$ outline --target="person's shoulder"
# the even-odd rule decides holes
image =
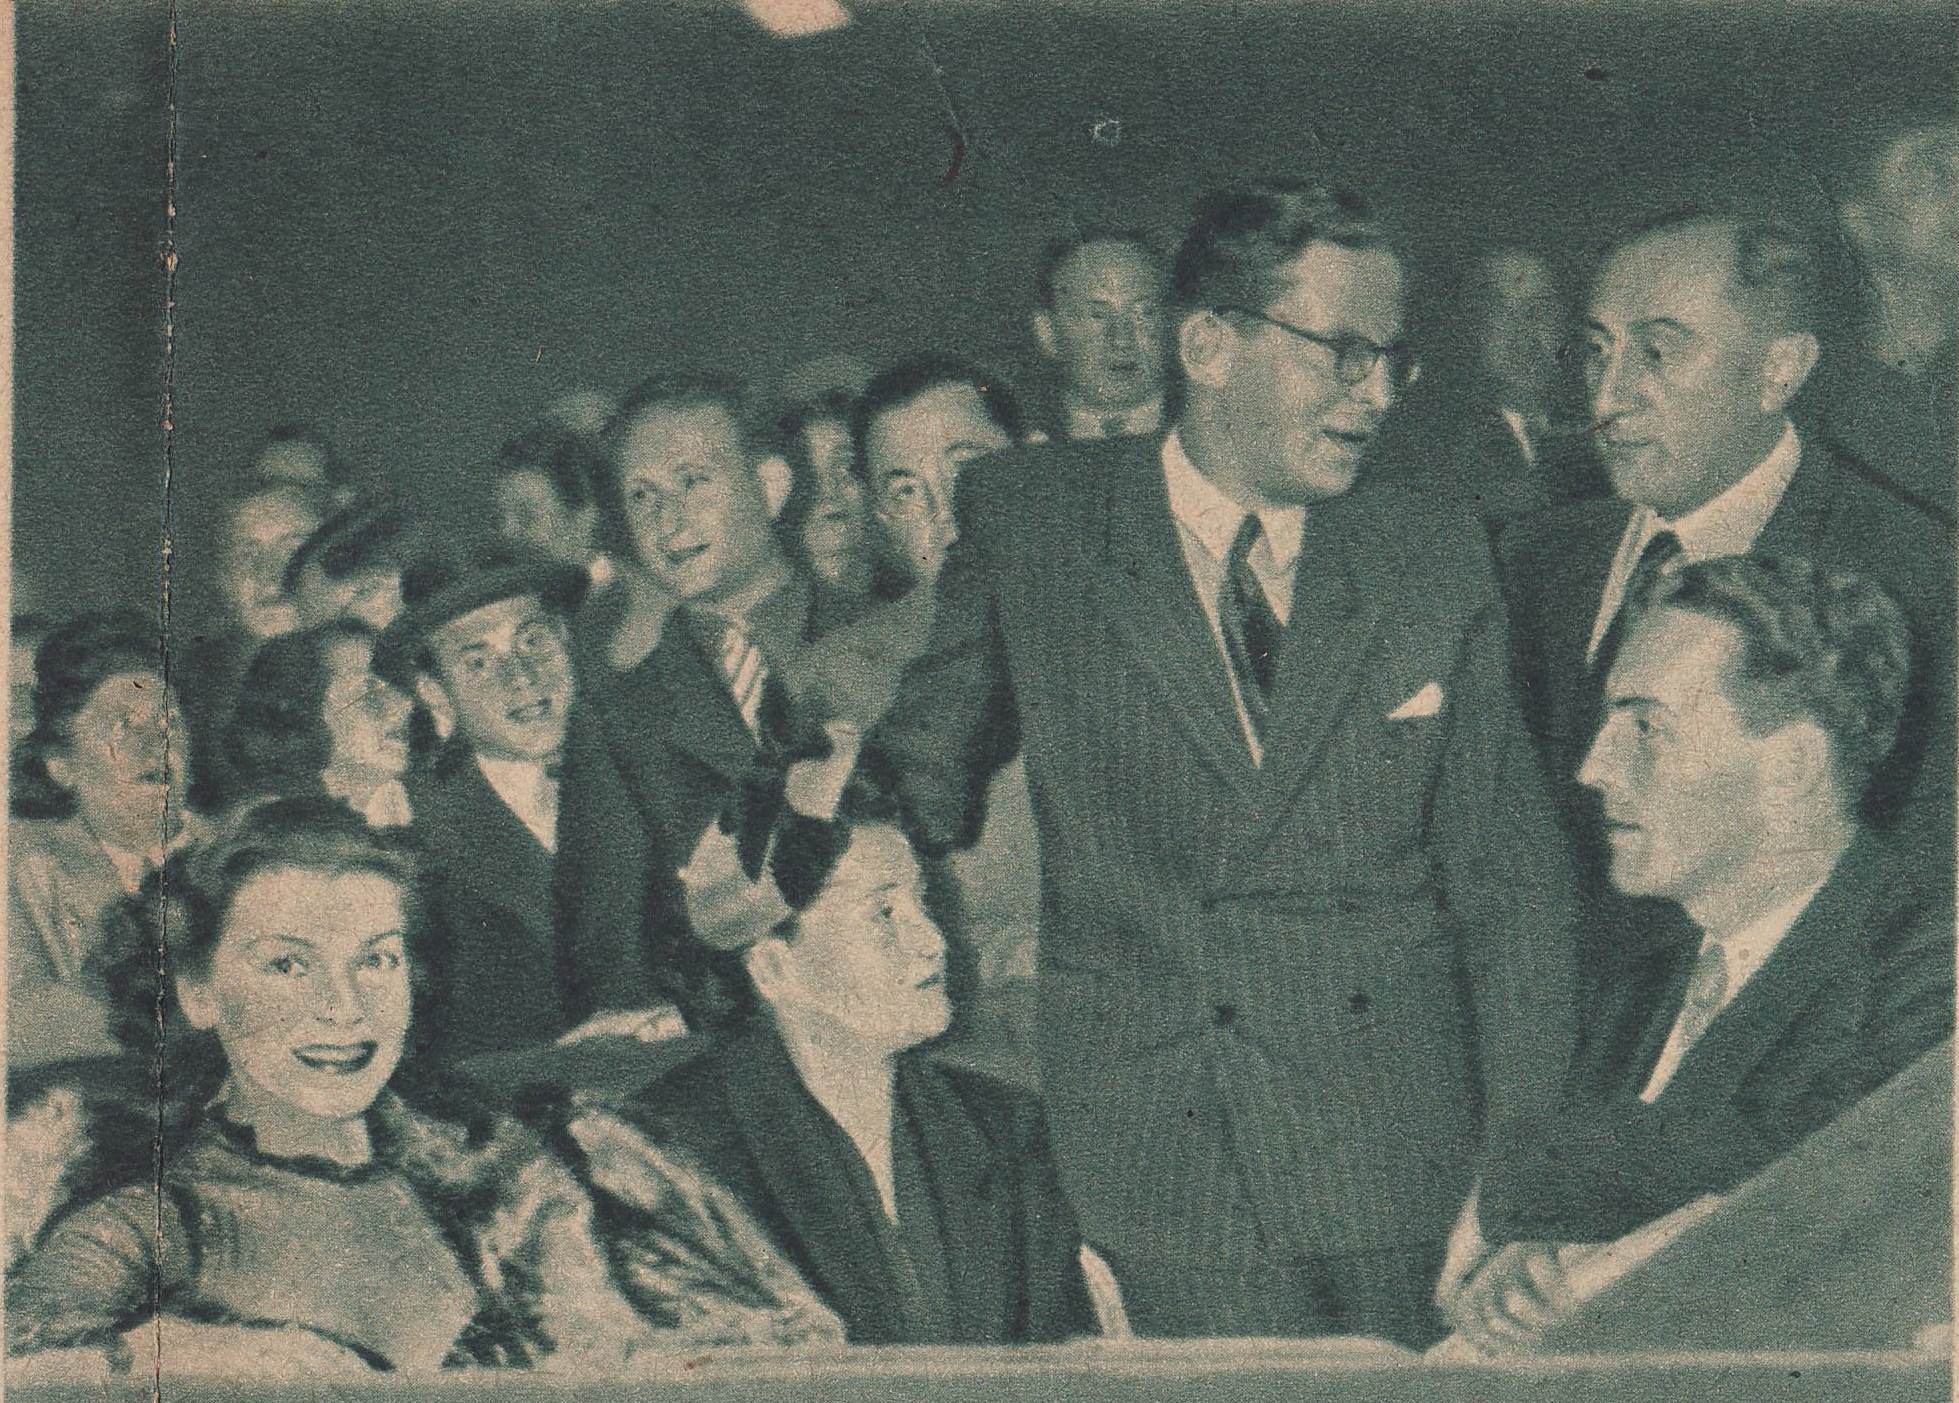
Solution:
[[[1819,440],[1805,444],[1798,473],[1812,473],[1816,486],[1837,505],[1839,520],[1850,522],[1850,529],[1870,538],[1859,542],[1874,550],[1894,550],[1902,547],[1935,550],[1949,555],[1952,550],[1953,521],[1949,512],[1830,443]],[[1901,533],[1901,539],[1887,540],[1884,533]]]
[[[719,1046],[707,1043],[696,1055],[670,1068],[647,1085],[607,1103],[609,1110],[646,1132],[699,1146],[703,1142],[718,1140],[728,1128],[728,1091],[725,1078],[725,1050]]]
[[[1007,513],[1048,512],[1071,501],[1091,499],[1113,475],[1146,470],[1161,459],[1162,436],[1137,436],[1097,440],[1059,440],[1018,445],[974,462],[961,470],[958,490],[965,508]]]
[[[922,1051],[913,1054],[915,1073],[935,1077],[951,1092],[970,1120],[988,1141],[1002,1152],[1023,1153],[1038,1146],[1045,1134],[1045,1120],[1041,1100],[1029,1091],[1002,1078],[972,1066],[941,1059]]]
[[[1526,563],[1565,556],[1575,548],[1584,549],[1595,543],[1615,542],[1633,511],[1630,504],[1616,497],[1595,497],[1556,503],[1522,515],[1505,525],[1497,539],[1497,552],[1502,561]]]

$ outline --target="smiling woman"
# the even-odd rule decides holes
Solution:
[[[8,1350],[106,1349],[112,1359],[173,1345],[173,1367],[255,1371],[555,1365],[607,1369],[705,1344],[786,1343],[838,1337],[834,1320],[720,1189],[669,1156],[647,1162],[665,1193],[660,1207],[599,1242],[589,1200],[574,1172],[517,1123],[398,1085],[410,1028],[418,915],[411,859],[345,809],[324,800],[278,800],[246,810],[172,875],[168,968],[158,971],[159,933],[134,929],[111,982],[129,1016],[128,1041],[156,1056],[158,1009],[164,1018],[162,1144],[133,1163],[134,1145],[150,1151],[158,1122],[154,1103],[145,1108],[150,1135],[103,1133],[96,1185],[49,1228],[8,1284]]]

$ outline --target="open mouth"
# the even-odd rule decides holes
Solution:
[[[945,971],[939,970],[921,980],[916,987],[922,990],[942,988],[945,983]]]
[[[373,1040],[343,1045],[312,1045],[293,1049],[293,1057],[312,1070],[338,1075],[354,1075],[364,1070],[372,1063],[378,1052],[378,1045]]]
[[[552,697],[546,696],[529,703],[513,708],[506,712],[507,718],[514,723],[521,725],[531,725],[550,719],[555,709],[555,701]]]
[[[1372,431],[1343,429],[1329,427],[1322,430],[1323,435],[1334,441],[1357,451],[1365,447],[1373,437]]]
[[[664,552],[669,568],[676,570],[683,569],[704,555],[708,549],[706,543],[682,548],[665,547]]]

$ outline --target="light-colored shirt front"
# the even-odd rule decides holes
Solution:
[[[1821,889],[1824,882],[1819,882],[1790,900],[1760,915],[1730,935],[1719,937],[1704,935],[1701,949],[1717,948],[1722,958],[1727,980],[1718,1007],[1727,1008],[1745,984],[1761,968]],[[1683,1040],[1683,1019],[1678,1016],[1640,1098],[1649,1104],[1661,1094],[1692,1047]]]
[[[1787,491],[1800,462],[1801,443],[1793,424],[1785,422],[1784,432],[1773,450],[1749,473],[1723,493],[1674,521],[1667,521],[1649,507],[1639,507],[1629,521],[1615,558],[1587,648],[1587,662],[1594,658],[1612,622],[1622,608],[1632,573],[1648,541],[1664,530],[1673,532],[1682,550],[1665,569],[1669,572],[1686,564],[1744,554],[1751,549]]]
[[[544,766],[540,762],[490,758],[479,753],[475,757],[477,765],[491,787],[544,848],[551,853],[556,853],[560,783],[546,774]]]
[[[1119,411],[1106,411],[1069,404],[1066,410],[1069,435],[1072,439],[1089,440],[1155,433],[1163,426],[1164,401],[1156,399]]]
[[[1536,466],[1538,455],[1529,420],[1519,411],[1501,406],[1498,412],[1514,438],[1527,464]]]
[[[1200,473],[1183,449],[1175,429],[1164,440],[1162,459],[1169,501],[1192,582],[1209,623],[1232,695],[1242,730],[1255,764],[1262,764],[1262,748],[1239,689],[1220,622],[1219,603],[1227,575],[1231,548],[1247,512]],[[1304,508],[1269,508],[1259,512],[1261,536],[1249,555],[1249,564],[1282,628],[1288,624],[1305,519]]]

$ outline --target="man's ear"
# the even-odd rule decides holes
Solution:
[[[1832,745],[1823,728],[1807,718],[1789,723],[1777,732],[1763,774],[1778,816],[1806,816],[1815,813],[1818,803],[1831,803],[1836,779]]]
[[[779,455],[769,455],[761,460],[755,468],[763,486],[768,513],[771,521],[779,516],[793,487],[793,471],[786,459]]]
[[[1784,410],[1813,372],[1820,358],[1820,345],[1816,336],[1808,331],[1780,336],[1771,342],[1764,355],[1762,409],[1764,413],[1777,413]]]
[[[742,957],[744,966],[758,994],[767,1002],[776,1005],[787,991],[792,981],[790,954],[786,943],[778,936],[768,936],[748,946]]]
[[[1034,311],[1030,320],[1036,342],[1045,357],[1051,359],[1059,358],[1058,344],[1051,312],[1047,308],[1043,307]]]
[[[1221,386],[1229,370],[1232,356],[1232,334],[1229,327],[1217,313],[1206,310],[1187,314],[1178,325],[1177,340],[1179,359],[1187,376],[1194,382],[1210,389]]]
[[[206,1032],[216,1027],[217,1020],[216,1000],[209,985],[179,976],[173,984],[178,1004],[193,1027]]]

